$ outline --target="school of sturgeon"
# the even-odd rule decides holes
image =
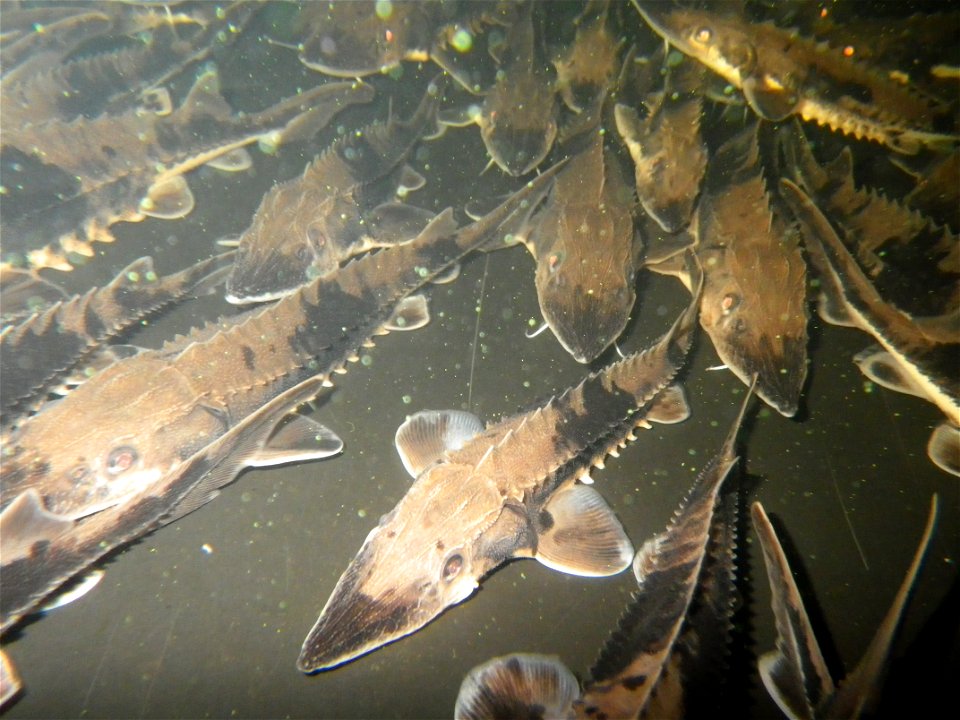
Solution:
[[[557,657],[517,650],[470,669],[451,705],[456,718],[635,718],[757,713],[731,686],[765,687],[770,703],[790,719],[885,715],[883,687],[896,634],[925,556],[956,563],[960,423],[960,11],[880,2],[875,16],[855,1],[429,0],[40,2],[9,0],[0,9],[0,563],[0,713],[58,689],[31,686],[31,666],[11,661],[41,615],[91,589],[113,558],[224,493],[243,471],[394,447],[412,482],[355,550],[324,538],[346,567],[329,587],[291,587],[317,606],[288,662],[315,686],[431,623],[447,624],[500,566],[524,557],[565,575],[603,579],[632,568],[637,585],[590,673],[579,679]],[[896,595],[858,666],[841,682],[795,577],[796,546],[780,544],[792,505],[780,503],[775,530],[752,482],[740,482],[735,468],[756,425],[819,427],[809,391],[827,333],[821,323],[858,328],[875,342],[853,358],[864,384],[920,397],[938,411],[924,451],[940,473],[919,547],[899,589],[870,587],[869,594]],[[498,372],[521,372],[526,342],[547,329],[581,379],[520,400],[525,409],[486,420],[473,413],[472,386],[443,410],[422,408],[356,447],[339,436],[352,421],[325,409],[347,369],[409,346],[371,351],[380,336],[458,321],[429,309],[477,258],[484,267],[472,353],[478,342],[487,266],[517,244],[529,251],[511,278],[535,294],[541,316]],[[595,488],[593,476],[621,452],[647,455],[699,411],[693,357],[708,348],[742,385],[727,438],[692,482],[671,482],[680,506],[637,551],[610,482]],[[198,215],[231,219],[238,233],[194,238],[174,267],[160,240],[124,256],[130,222],[159,237]],[[761,582],[743,538],[747,506],[769,583],[771,635],[754,634],[743,616]],[[653,306],[649,272],[677,277],[690,294],[682,309]],[[375,505],[381,486],[353,476],[355,490]],[[868,564],[833,475],[833,487],[865,568]],[[761,485],[786,495],[788,478],[764,477]],[[934,540],[939,514],[949,537]],[[352,708],[367,716],[361,693]],[[368,397],[368,413],[386,398]]]

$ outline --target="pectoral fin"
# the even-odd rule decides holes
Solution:
[[[613,512],[597,491],[587,485],[571,484],[554,493],[534,520],[538,531],[538,540],[535,558],[546,566],[559,571],[580,576],[599,577],[614,575],[630,567],[634,554],[633,546]]]
[[[246,465],[253,467],[266,467],[294,462],[322,459],[340,453],[343,448],[343,442],[335,433],[313,419],[297,414],[290,414],[282,420],[272,434],[266,445],[248,459]]]
[[[162,219],[174,219],[181,218],[189,214],[195,206],[195,199],[185,179],[178,175],[169,179],[156,183],[149,188],[147,195],[140,203],[139,210],[146,215]]]
[[[6,655],[0,650],[0,710],[20,692],[22,685],[18,674],[15,668]]]
[[[663,424],[675,424],[685,421],[691,413],[682,385],[672,385],[662,390],[650,407],[646,415],[647,420]]]
[[[743,82],[742,90],[745,98],[753,110],[764,119],[775,122],[783,120],[793,113],[797,105],[797,98],[786,89],[769,87],[762,79],[754,77],[748,77]]]
[[[457,698],[454,714],[455,720],[476,720],[496,718],[563,718],[571,716],[573,703],[580,695],[579,685],[574,675],[555,657],[530,654],[514,654],[496,658],[472,669],[464,679]]]
[[[394,331],[406,331],[415,330],[423,327],[429,323],[430,319],[429,309],[426,297],[421,294],[408,296],[399,302],[385,325],[386,329]]]
[[[860,369],[862,373],[874,382],[893,391],[916,396],[928,400],[929,396],[896,360],[892,354],[877,345],[873,345],[857,354],[854,358],[854,362]]]
[[[16,559],[28,556],[33,545],[39,542],[48,542],[73,528],[74,521],[50,512],[44,506],[39,494],[34,487],[18,495],[0,514],[0,556],[5,565]]]
[[[209,161],[207,165],[216,169],[227,172],[240,172],[249,169],[252,165],[252,158],[249,152],[244,148],[236,148]]]
[[[948,422],[944,422],[937,426],[932,433],[927,446],[928,455],[933,462],[944,471],[960,478],[960,428],[955,427]]]
[[[410,241],[417,237],[426,227],[434,217],[434,213],[422,208],[395,202],[380,204],[372,210],[369,216],[365,218],[371,226],[371,236],[375,245],[385,247]]]
[[[406,470],[415,479],[428,467],[441,460],[447,452],[459,450],[470,440],[485,429],[483,421],[471,413],[454,410],[438,411],[426,410],[409,416],[398,429],[395,436],[395,445]]]
[[[479,124],[481,115],[481,107],[475,103],[468,106],[460,108],[452,108],[439,111],[438,116],[438,120],[441,125],[456,127],[464,127],[475,123]]]

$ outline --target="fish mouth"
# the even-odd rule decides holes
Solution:
[[[562,346],[577,362],[585,364],[592,362],[610,346],[622,332],[628,321],[634,301],[632,295],[624,308],[610,306],[603,298],[596,295],[588,295],[585,291],[577,290],[573,295],[575,302],[553,301],[541,302],[541,310],[543,317]]]
[[[311,673],[333,669],[416,631],[425,625],[441,611],[429,612],[430,603],[428,594],[409,586],[390,587],[375,597],[360,587],[371,575],[375,550],[369,545],[365,545],[343,574],[313,627],[303,642],[297,665],[300,672]]]
[[[297,663],[298,670],[307,674],[333,669],[407,635],[425,625],[427,621],[417,621],[417,602],[397,596],[385,598],[374,598],[362,592],[339,593],[335,592],[304,641]]]
[[[756,339],[749,348],[743,343],[735,344],[715,341],[716,350],[724,362],[745,384],[750,385],[753,376],[757,375],[756,393],[769,405],[786,417],[793,417],[799,409],[799,399],[807,376],[806,347],[806,338],[784,337],[778,342],[764,336]]]

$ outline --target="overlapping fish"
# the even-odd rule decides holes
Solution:
[[[244,147],[261,140],[274,146],[313,133],[349,104],[370,101],[374,90],[367,85],[344,82],[318,86],[257,113],[235,114],[219,93],[219,77],[215,69],[208,69],[199,76],[182,104],[166,116],[132,110],[116,115],[104,114],[92,120],[80,117],[66,123],[54,119],[7,139],[2,158],[6,196],[1,228],[6,253],[22,253],[31,267],[70,270],[69,253],[92,257],[91,241],[113,239],[107,228],[116,222],[141,220],[145,217],[179,218],[190,212],[195,202],[183,175],[203,163],[234,170],[250,165]]]
[[[672,384],[692,343],[700,291],[660,341],[594,374],[537,409],[486,427],[476,416],[458,411],[425,411],[410,417],[397,431],[396,445],[407,470],[417,479],[399,504],[379,521],[340,579],[302,646],[298,667],[305,672],[332,668],[420,629],[447,608],[468,599],[484,576],[512,557],[533,557],[550,568],[577,575],[602,577],[623,571],[633,559],[633,547],[605,500],[586,482],[590,468],[633,436],[634,429],[651,421],[672,423],[684,420],[689,412],[682,390]]]
[[[723,660],[732,609],[737,492],[719,494],[722,484],[737,460],[734,451],[735,439],[752,392],[748,395],[719,454],[704,468],[664,532],[645,542],[633,561],[633,570],[639,585],[616,630],[605,645],[581,693],[576,680],[563,664],[549,656],[513,655],[495,659],[472,670],[462,683],[454,715],[459,720],[490,720],[501,717],[596,718],[682,717],[704,685],[686,686],[688,682],[708,673],[705,666]]]
[[[432,82],[412,118],[404,121],[391,116],[386,123],[373,125],[345,135],[313,161],[299,178],[274,186],[263,198],[249,229],[240,238],[234,267],[227,281],[226,298],[236,304],[276,299],[310,282],[312,278],[333,272],[346,260],[368,250],[412,239],[433,216],[429,211],[395,202],[371,203],[368,196],[384,195],[382,188],[371,189],[373,182],[385,181],[392,196],[395,186],[409,191],[421,187],[425,180],[403,162],[416,142],[435,126],[436,109],[443,93],[443,83]]]
[[[532,181],[484,218],[458,231],[450,209],[440,214],[414,241],[357,259],[334,276],[319,279],[268,308],[213,324],[109,367],[63,399],[22,424],[3,444],[2,487],[4,508],[0,518],[2,554],[0,614],[4,631],[58,587],[114,548],[178,518],[209,501],[246,466],[263,466],[328,456],[343,447],[337,435],[305,416],[289,414],[315,395],[353,358],[361,345],[391,329],[414,328],[426,321],[425,301],[409,294],[483,243],[523,222],[552,184],[555,169]],[[59,429],[68,426],[76,429],[65,439]]]
[[[779,121],[793,115],[846,134],[880,143],[900,153],[915,154],[925,147],[941,151],[954,149],[960,140],[953,127],[944,132],[936,130],[937,123],[948,111],[943,105],[915,91],[887,75],[873,70],[824,43],[818,43],[769,23],[755,23],[721,5],[709,10],[681,7],[653,0],[631,0],[641,15],[653,29],[681,51],[695,58],[740,90],[755,113],[766,120]]]

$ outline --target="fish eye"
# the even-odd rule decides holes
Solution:
[[[453,554],[447,558],[444,564],[442,575],[444,581],[449,582],[453,580],[461,571],[463,567],[463,557],[459,554]]]
[[[323,247],[326,243],[326,239],[320,227],[316,225],[312,225],[308,227],[306,232],[309,243],[314,247]],[[297,254],[298,258],[305,261],[310,259],[310,252],[309,248],[302,247]]]
[[[89,466],[85,464],[80,464],[73,467],[68,473],[70,479],[74,482],[82,482],[89,476],[90,472]]]
[[[734,293],[727,293],[721,301],[721,309],[724,315],[728,315],[738,307],[741,301],[740,296]]]
[[[701,44],[706,44],[710,42],[712,38],[712,32],[710,28],[705,26],[702,26],[695,31],[692,36],[694,41]]]
[[[112,475],[117,475],[131,468],[136,462],[138,458],[138,453],[132,446],[120,446],[112,450],[108,456],[106,467],[108,473]]]
[[[565,258],[565,253],[561,252],[553,252],[547,258],[548,269],[551,274],[555,273],[561,266]]]

